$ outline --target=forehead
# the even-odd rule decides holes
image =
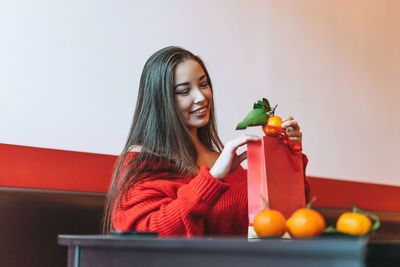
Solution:
[[[193,79],[197,80],[198,79],[202,76],[206,74],[205,73],[203,69],[199,63],[195,60],[191,59],[187,59],[177,65],[174,75],[175,83],[186,82]]]

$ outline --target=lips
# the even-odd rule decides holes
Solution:
[[[196,115],[200,115],[205,113],[207,109],[207,106],[202,107],[200,108],[190,112],[192,114]]]

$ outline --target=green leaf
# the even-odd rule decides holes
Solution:
[[[372,227],[370,231],[371,232],[373,232],[377,230],[380,226],[380,222],[379,217],[373,214],[369,213],[368,212],[368,216],[372,218],[374,221],[375,219],[375,222]]]
[[[262,106],[265,112],[267,112],[271,111],[271,108],[269,102],[266,98],[263,98],[262,101]]]
[[[243,121],[239,123],[236,127],[236,130],[240,130],[245,129],[250,126],[264,126],[267,122],[269,116],[267,115],[263,109],[258,109],[258,108],[250,111]]]
[[[264,109],[263,106],[263,104],[261,100],[258,100],[255,104],[254,102],[253,109]]]
[[[338,231],[337,231],[335,226],[333,225],[332,225],[328,227],[324,230],[323,234],[324,233],[328,233],[329,234],[334,233],[338,233]]]

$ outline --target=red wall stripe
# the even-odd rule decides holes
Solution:
[[[35,188],[63,190],[83,191],[94,192],[106,192],[110,183],[114,164],[118,156],[90,153],[41,148],[4,144],[0,144],[0,186]]]
[[[399,212],[400,210],[400,187],[396,186],[376,184],[371,183],[355,182],[340,180],[312,177],[308,177],[311,189],[310,196],[316,196],[317,199],[313,206],[343,208],[351,208],[350,202],[352,202],[358,207],[363,209],[374,210],[394,211]]]
[[[0,144],[0,186],[80,191],[95,192],[106,192],[110,183],[114,164],[118,156],[109,155],[32,147],[4,144]],[[394,186],[329,179],[314,177],[309,177],[311,188],[311,196],[317,196],[314,206],[326,207],[349,208],[351,201],[361,208],[372,210],[400,211],[400,186]]]

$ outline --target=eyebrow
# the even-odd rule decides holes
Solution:
[[[174,90],[175,89],[180,86],[184,86],[189,85],[189,82],[183,82],[185,83],[180,83],[174,86]]]
[[[190,84],[189,82],[183,82],[185,83],[180,83],[175,85],[174,88],[175,89],[180,86],[186,86]],[[207,77],[206,76],[205,74],[203,75],[199,78],[199,81],[205,80],[203,79]]]

